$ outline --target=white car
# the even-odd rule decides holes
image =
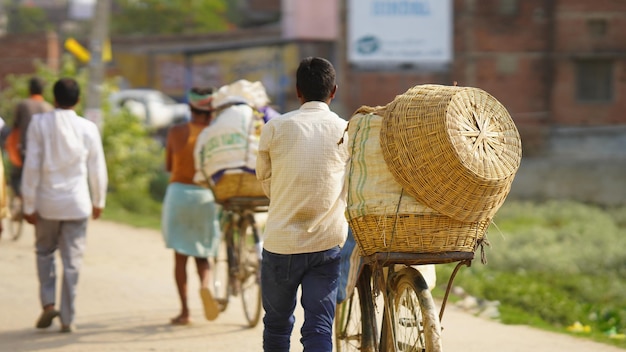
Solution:
[[[111,105],[114,112],[122,108],[127,108],[132,114],[136,116],[148,127],[155,130],[166,128],[175,123],[190,120],[190,110],[188,104],[184,103],[179,103],[167,95],[157,90],[151,89],[126,89],[112,93],[110,97]]]

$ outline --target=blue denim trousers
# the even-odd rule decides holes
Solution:
[[[332,332],[335,313],[340,259],[340,250],[338,246],[331,249],[319,252],[287,255],[277,254],[264,250],[262,258],[262,270],[261,277],[262,299],[265,312],[264,318],[263,347],[265,352],[288,352],[290,348],[290,338],[295,320],[294,312],[297,301],[297,292],[300,285],[302,294],[301,301],[304,312],[304,320],[301,332],[301,341],[305,352],[332,352]]]

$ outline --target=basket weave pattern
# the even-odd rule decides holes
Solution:
[[[467,222],[473,222],[491,219],[502,204],[509,192],[515,174],[521,162],[521,143],[518,131],[505,107],[485,91],[477,88],[434,85],[420,85],[412,88],[387,105],[380,134],[380,140],[384,159],[397,182],[401,184],[409,194],[435,210],[456,220]]]
[[[347,208],[346,215],[362,255],[369,255],[381,252],[418,253],[475,252],[478,240],[483,238],[490,221],[486,220],[478,222],[462,222],[441,214],[419,202],[415,198],[403,191],[403,187],[395,180],[384,160],[379,140],[384,108],[375,108],[361,107],[349,121],[348,138],[351,155],[347,180]]]
[[[223,202],[233,197],[265,197],[265,194],[260,183],[254,174],[243,172],[238,173],[224,174],[213,188],[214,197],[218,203]]]
[[[370,215],[349,219],[349,223],[361,252],[365,256],[380,252],[421,253],[468,252],[475,252],[479,240],[483,238],[490,221],[483,221],[470,223],[457,221],[441,214],[399,214],[396,216]]]

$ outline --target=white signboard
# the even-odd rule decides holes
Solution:
[[[349,62],[357,65],[362,64],[389,64],[393,65],[412,64],[444,64],[452,62],[452,30],[453,24],[452,0],[348,0],[348,58]]]
[[[95,6],[96,4],[96,0],[71,0],[69,7],[69,18],[77,20],[88,20],[93,18]]]

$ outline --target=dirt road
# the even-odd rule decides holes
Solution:
[[[0,241],[0,352],[40,351],[87,352],[122,351],[226,351],[262,351],[262,323],[252,330],[245,327],[243,314],[239,302],[231,302],[227,310],[212,323],[203,319],[197,281],[191,261],[188,267],[193,325],[184,327],[169,326],[169,319],[177,314],[179,307],[173,279],[173,254],[164,247],[159,233],[153,230],[139,229],[104,221],[90,222],[87,248],[78,291],[76,324],[79,330],[71,334],[59,334],[58,319],[49,330],[36,330],[34,325],[40,311],[38,300],[32,227],[28,226],[22,238],[15,243],[5,238]],[[444,316],[444,347],[446,351],[483,352],[623,352],[624,350],[583,340],[570,336],[545,332],[522,326],[508,326],[473,316],[450,305]],[[299,341],[299,326],[295,327],[291,351],[303,351]],[[302,314],[298,310],[297,319],[301,324]]]

